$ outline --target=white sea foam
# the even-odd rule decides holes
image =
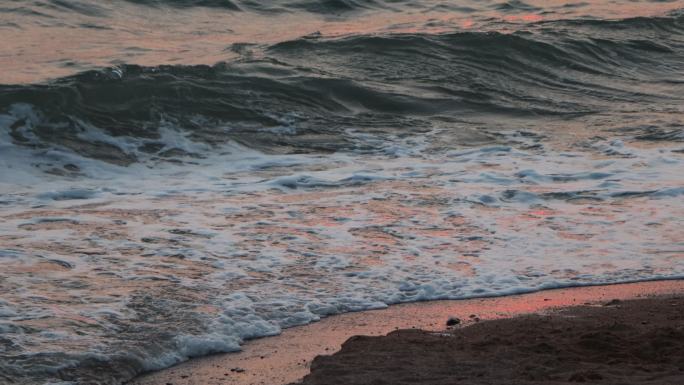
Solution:
[[[684,277],[684,244],[681,236],[684,214],[682,176],[684,158],[676,153],[599,140],[591,151],[565,151],[557,155],[500,145],[445,151],[415,151],[392,151],[393,155],[336,154],[323,157],[315,155],[266,155],[232,144],[219,155],[197,160],[197,165],[165,164],[150,170],[142,162],[125,168],[82,159],[79,167],[94,178],[46,176],[40,170],[23,164],[25,153],[5,144],[2,160],[26,171],[27,175],[1,174],[0,272],[3,300],[0,304],[0,332],[21,352],[48,352],[44,360],[55,367],[67,360],[75,366],[91,355],[115,361],[126,357],[144,370],[159,369],[198,355],[237,350],[244,340],[280,333],[283,328],[309,323],[336,313],[381,308],[400,302],[505,295],[566,286]],[[19,323],[39,319],[48,324],[36,333],[23,333]],[[606,147],[631,156],[604,155]]]

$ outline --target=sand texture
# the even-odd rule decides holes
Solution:
[[[684,384],[684,296],[609,302],[601,306],[591,305],[572,307],[544,315],[529,315],[483,322],[445,332],[434,332],[415,330],[399,330],[384,336],[362,336],[350,338],[336,355],[315,357],[311,367],[312,373],[303,380],[305,385],[404,384],[549,384],[639,384],[678,385]]]

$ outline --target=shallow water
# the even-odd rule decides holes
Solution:
[[[163,368],[193,356],[237,350],[244,339],[265,336],[336,313],[377,308],[400,302],[499,295],[557,287],[684,277],[684,114],[684,22],[681,2],[543,2],[333,1],[324,2],[124,1],[16,1],[0,9],[2,38],[0,89],[0,380],[11,383],[120,383],[143,371]]]

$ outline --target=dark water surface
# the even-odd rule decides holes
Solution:
[[[117,384],[143,371],[164,368],[193,356],[237,350],[244,339],[265,336],[336,313],[382,307],[397,302],[510,294],[564,286],[683,277],[684,265],[684,1],[601,1],[273,0],[126,0],[12,0],[0,5],[0,384]]]

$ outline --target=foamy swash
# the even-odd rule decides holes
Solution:
[[[305,324],[333,314],[378,308],[401,302],[503,295],[559,287],[684,277],[684,19],[677,10],[615,20],[600,19],[601,2],[543,6],[518,2],[396,2],[374,1],[294,2],[130,1],[113,10],[106,1],[70,1],[73,16],[57,23],[47,15],[67,13],[64,1],[26,1],[0,11],[11,16],[0,28],[11,29],[20,22],[96,31],[87,39],[119,32],[118,12],[141,11],[168,22],[185,13],[204,20],[241,13],[243,18],[283,17],[327,20],[329,30],[369,17],[379,20],[373,32],[352,30],[337,36],[323,32],[275,42],[239,24],[233,32],[200,21],[164,31],[178,50],[154,52],[160,63],[150,66],[142,48],[111,49],[111,60],[129,64],[102,66],[95,53],[75,52],[73,73],[56,79],[0,85],[0,382],[12,384],[119,384],[144,371],[161,369],[195,356],[238,350],[243,340],[277,334],[282,328]],[[218,64],[196,64],[197,55],[187,54],[187,63],[164,64],[172,56],[219,40],[232,33],[253,38],[225,45],[225,60]],[[56,58],[43,74],[48,77],[66,69]],[[203,30],[207,37],[186,46],[188,36]],[[420,16],[434,13],[452,16],[430,21]],[[651,2],[624,2],[637,10]],[[37,76],[27,69],[20,78]]]

